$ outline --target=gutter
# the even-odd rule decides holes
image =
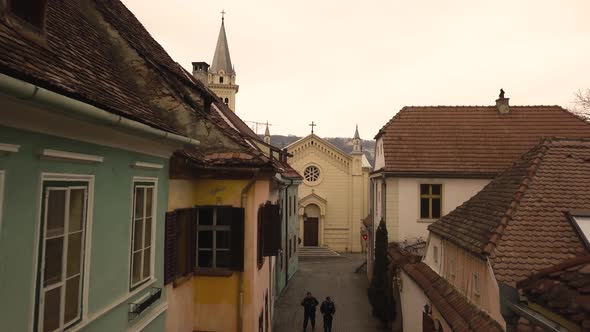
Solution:
[[[179,135],[152,127],[142,123],[115,114],[94,106],[35,85],[12,77],[4,74],[0,74],[0,91],[6,94],[17,98],[21,100],[28,101],[44,106],[48,106],[54,111],[63,113],[65,111],[79,115],[112,126],[135,131],[141,133],[162,138],[173,142],[197,146],[201,143],[198,140],[184,136]]]

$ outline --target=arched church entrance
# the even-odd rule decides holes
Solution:
[[[320,209],[317,205],[313,204],[309,204],[304,208],[303,223],[304,232],[303,233],[303,241],[304,246],[319,246],[319,229]]]

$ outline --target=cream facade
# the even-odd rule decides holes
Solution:
[[[361,221],[368,213],[369,177],[370,165],[360,148],[360,139],[357,132],[353,141],[355,146],[351,154],[346,153],[314,134],[308,136],[288,146],[288,150],[293,156],[289,161],[290,165],[304,177],[304,181],[299,187],[299,206],[298,213],[299,217],[301,245],[308,246],[327,246],[338,251],[348,251],[359,252],[363,249],[361,234]]]

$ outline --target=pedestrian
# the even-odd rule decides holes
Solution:
[[[333,316],[335,313],[335,305],[333,301],[332,301],[330,297],[326,297],[326,300],[322,303],[320,307],[320,311],[323,315],[324,328],[324,332],[332,332],[332,324]]]
[[[312,330],[315,330],[315,316],[316,308],[319,303],[316,298],[312,296],[311,292],[307,292],[306,297],[302,300],[301,304],[304,308],[304,316],[303,331],[305,332],[307,327],[308,321],[311,321]]]

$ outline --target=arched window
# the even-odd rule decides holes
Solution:
[[[226,97],[224,101],[226,105],[227,104],[229,103],[229,99],[227,98]]]

